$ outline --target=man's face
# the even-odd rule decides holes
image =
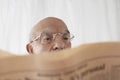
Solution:
[[[70,34],[65,24],[61,23],[54,22],[56,23],[52,23],[44,25],[42,25],[44,26],[40,25],[41,26],[43,27],[37,29],[36,39],[31,43],[32,48],[32,52],[35,54],[40,54],[42,52],[46,52],[57,51],[62,50],[68,48],[72,47],[71,46],[71,44],[70,40],[68,40],[70,36]]]

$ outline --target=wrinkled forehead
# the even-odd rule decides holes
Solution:
[[[34,29],[38,32],[46,32],[49,31],[47,32],[58,33],[62,33],[68,31],[68,29],[65,23],[61,21],[57,21],[53,20],[54,21],[46,21],[40,22],[37,26],[36,24],[36,29]]]
[[[59,27],[51,26],[53,27],[48,26],[50,27],[45,27],[41,29],[37,29],[37,33],[41,33],[45,32],[50,33],[69,33],[68,29],[65,27]]]

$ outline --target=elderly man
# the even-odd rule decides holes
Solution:
[[[67,48],[71,48],[71,40],[74,36],[70,34],[70,33],[65,23],[60,19],[53,17],[48,17],[44,19],[39,22],[34,26],[30,34],[29,42],[30,41],[26,46],[26,50],[27,48],[28,53],[33,54],[40,54],[42,52],[46,52],[57,51],[62,50]]]

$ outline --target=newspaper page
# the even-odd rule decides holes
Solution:
[[[14,55],[11,53],[7,51],[1,50],[0,51],[0,59],[4,58],[2,59],[14,56],[17,56],[15,55]]]
[[[1,59],[0,62],[0,80],[120,80],[120,43],[118,42],[107,42],[103,43],[97,43],[81,45],[81,46],[75,48],[64,50],[59,52],[55,52],[47,54],[35,55],[24,56],[14,57],[10,57],[5,59]]]

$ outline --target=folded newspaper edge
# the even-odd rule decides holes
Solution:
[[[7,58],[4,59],[4,58],[0,60],[0,80],[7,80],[5,79],[12,80],[114,80],[119,80],[120,78],[120,62],[119,64],[120,58],[120,42],[102,42],[100,43],[94,43],[81,45],[75,48],[68,49],[61,51],[57,52],[43,53],[39,55],[34,55],[16,56],[11,56]]]

